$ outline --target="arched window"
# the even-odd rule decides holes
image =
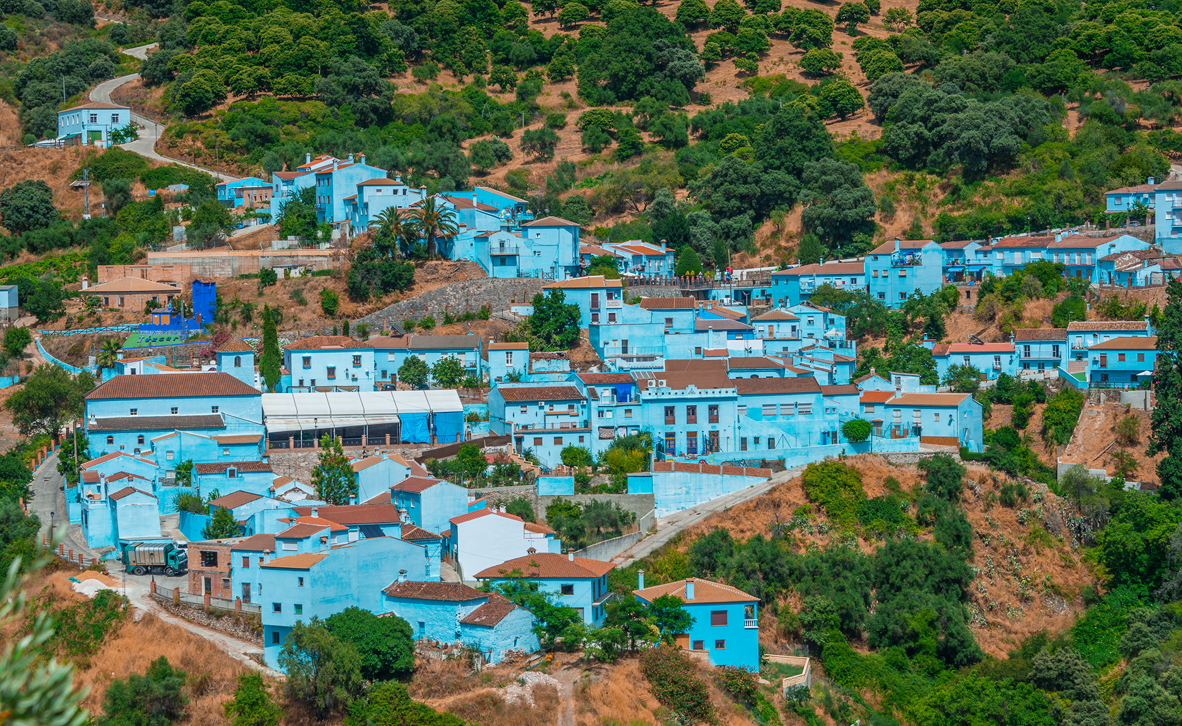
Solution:
[[[114,444],[114,437],[112,436],[107,436],[106,442],[109,446]]]
[[[234,363],[234,367],[238,368],[241,367],[241,363],[242,361],[241,356],[235,356]]]
[[[145,442],[145,438],[142,434],[137,437],[137,444],[143,445]]]

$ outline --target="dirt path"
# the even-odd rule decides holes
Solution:
[[[555,674],[554,678],[560,682],[559,694],[562,704],[562,708],[558,715],[557,726],[576,726],[575,716],[574,695],[576,684],[581,674],[580,669],[573,667],[566,667]]]

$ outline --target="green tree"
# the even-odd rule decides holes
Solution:
[[[209,521],[203,530],[202,535],[206,540],[211,540],[236,537],[240,535],[240,528],[231,511],[223,507],[214,507],[214,512]]]
[[[864,3],[846,2],[841,5],[835,17],[835,23],[839,24],[843,23],[847,24],[848,35],[856,35],[856,29],[857,25],[869,22],[871,14],[869,9]]]
[[[967,472],[965,468],[949,455],[944,453],[939,453],[931,457],[921,459],[917,464],[917,468],[924,473],[926,481],[925,490],[929,493],[933,494],[950,503],[954,503],[959,500],[963,486],[963,479]]]
[[[1167,303],[1157,330],[1157,360],[1154,378],[1154,386],[1158,403],[1152,413],[1148,454],[1152,456],[1165,452],[1166,457],[1157,463],[1156,470],[1161,482],[1158,494],[1165,500],[1182,499],[1182,283],[1171,277],[1167,287]]]
[[[975,393],[980,387],[982,372],[974,366],[968,365],[956,364],[949,367],[941,384],[945,386],[950,386],[956,393]]]
[[[456,388],[465,380],[466,374],[463,365],[457,357],[448,355],[442,356],[431,368],[431,377],[436,385],[446,388]]]
[[[120,340],[108,338],[103,340],[100,346],[96,361],[100,369],[105,369],[114,368],[119,357],[122,347]]]
[[[327,618],[323,624],[333,636],[355,648],[360,658],[361,676],[368,681],[385,681],[405,678],[413,671],[415,655],[411,626],[404,619],[390,615],[379,616],[358,607],[349,607]]]
[[[19,558],[21,562],[28,563],[34,562],[38,547],[37,536],[41,524],[37,515],[26,515],[16,498],[6,496],[0,499],[0,566],[6,574],[14,562]]]
[[[188,699],[182,691],[187,673],[173,667],[165,657],[161,656],[150,664],[144,676],[132,674],[125,680],[115,678],[108,686],[103,699],[104,715],[95,721],[101,726],[167,726],[181,717]]]
[[[58,473],[62,475],[68,486],[75,486],[79,481],[79,466],[92,458],[89,452],[89,440],[80,427],[67,434],[63,442],[57,468]],[[76,444],[77,458],[75,458],[75,442]],[[71,436],[77,439],[76,443]]]
[[[3,406],[12,413],[14,423],[22,435],[29,436],[40,433],[56,439],[67,420],[81,417],[84,409],[84,395],[94,387],[93,378],[86,372],[73,377],[59,366],[43,364],[35,368],[22,388],[10,395]]]
[[[710,17],[710,8],[704,0],[681,0],[676,10],[675,19],[687,28],[691,28],[707,21]]]
[[[675,275],[680,276],[695,276],[703,271],[703,267],[699,256],[692,248],[686,247],[681,250],[677,255],[677,259],[674,271]]]
[[[48,227],[58,220],[58,212],[53,204],[52,191],[46,182],[32,179],[21,181],[10,187],[0,191],[0,221],[12,234],[20,234],[30,230]]]
[[[312,471],[312,484],[316,490],[319,499],[331,505],[346,505],[357,496],[358,488],[356,478],[348,458],[344,453],[339,438],[334,439],[325,434],[320,441],[321,451],[318,456],[318,463]]]
[[[458,223],[454,212],[446,208],[433,197],[428,197],[419,206],[415,212],[415,220],[418,231],[427,241],[427,254],[433,258],[436,254],[436,236],[454,237],[458,232]]]
[[[334,318],[339,308],[339,296],[335,291],[327,287],[321,290],[320,297],[320,304],[322,311],[326,317]]]
[[[535,129],[529,129],[522,133],[521,141],[523,149],[537,159],[548,161],[552,160],[560,138],[553,129],[546,127]]]
[[[579,336],[581,314],[577,305],[566,304],[564,291],[552,288],[546,295],[539,293],[532,298],[533,313],[528,319],[529,331],[538,342],[543,350],[564,350],[575,346]]]
[[[803,172],[801,200],[805,207],[802,213],[802,221],[806,229],[814,233],[831,248],[845,253],[866,251],[850,249],[856,234],[872,235],[876,208],[874,194],[865,184],[857,166],[830,157],[806,164]]]
[[[816,95],[828,113],[844,118],[861,110],[865,105],[862,95],[847,79],[839,77],[835,77],[820,84],[816,90]]]
[[[107,209],[112,216],[116,216],[119,211],[134,201],[132,193],[132,180],[124,178],[118,178],[104,180],[101,186],[103,195],[106,199]]]
[[[284,713],[273,701],[268,691],[270,687],[258,672],[248,671],[238,676],[238,683],[234,693],[234,699],[224,705],[224,712],[231,726],[276,726]]]
[[[26,347],[32,343],[32,336],[27,327],[23,327],[12,326],[5,333],[3,341],[3,346],[8,355],[14,358],[21,358]]]
[[[506,504],[506,513],[520,517],[524,522],[536,522],[536,514],[532,505],[529,499],[523,496],[519,496],[509,500]]]
[[[563,465],[574,468],[589,467],[592,463],[592,456],[590,451],[585,447],[574,445],[565,446],[561,451],[560,455]]]
[[[277,326],[274,314],[269,306],[265,306],[263,311],[262,348],[259,367],[263,381],[268,391],[274,392],[281,379],[281,357],[278,345]]]
[[[861,443],[866,441],[870,436],[872,432],[872,427],[870,423],[861,419],[852,419],[842,424],[842,434],[852,443]]]
[[[646,607],[646,617],[660,632],[662,640],[672,644],[674,636],[688,633],[695,622],[695,618],[685,609],[683,600],[673,595],[663,595],[653,599]]]
[[[361,696],[364,683],[361,671],[361,659],[355,647],[332,635],[319,619],[314,615],[308,624],[298,619],[284,642],[278,658],[281,669],[286,673],[285,690],[288,698],[309,707],[318,717],[323,718],[335,712],[346,709]]]
[[[913,21],[911,13],[907,8],[899,7],[894,7],[889,9],[882,15],[883,24],[891,28],[897,32],[901,29],[910,26]]]
[[[398,380],[409,385],[415,389],[421,388],[426,384],[429,372],[427,364],[416,356],[408,356],[401,365],[398,371]]]
[[[586,6],[581,3],[571,1],[566,3],[558,14],[558,19],[559,23],[562,27],[567,28],[585,21],[590,17],[590,13]]]
[[[458,472],[467,479],[473,479],[486,471],[489,465],[478,445],[474,444],[463,444],[457,453],[455,462]]]
[[[1086,321],[1087,304],[1083,297],[1073,294],[1059,302],[1053,307],[1051,319],[1053,326],[1057,328],[1066,328],[1071,321]]]
[[[365,699],[356,702],[345,722],[346,726],[469,726],[467,722],[451,714],[434,712],[428,705],[412,700],[403,684],[388,681],[374,684],[368,689]]]
[[[829,75],[840,69],[842,64],[842,55],[826,48],[816,48],[808,51],[802,56],[799,62],[802,69],[814,75]]]
[[[710,27],[723,27],[733,33],[737,31],[741,20],[748,15],[736,0],[718,0],[710,14]]]

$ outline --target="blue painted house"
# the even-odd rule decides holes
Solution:
[[[850,261],[807,264],[772,273],[772,287],[773,305],[780,307],[795,305],[807,300],[821,285],[828,285],[841,290],[854,291],[866,289],[866,275],[864,261]]]
[[[1172,254],[1182,254],[1182,181],[1167,181],[1156,186],[1154,194],[1155,198],[1154,222],[1156,229],[1156,243],[1162,247],[1165,252]]]
[[[219,183],[215,186],[219,204],[234,211],[240,211],[248,207],[258,209],[268,207],[273,192],[271,183],[255,177],[248,177]]]
[[[161,539],[159,502],[156,497],[148,491],[130,486],[125,486],[100,499],[85,501],[82,512],[82,532],[88,547],[95,549],[107,547],[118,547],[121,543],[140,540]],[[107,484],[142,483],[127,475],[116,475]]]
[[[117,129],[125,127],[131,123],[131,113],[128,107],[102,102],[90,102],[58,112],[57,140],[67,145],[75,145],[106,146],[110,144],[111,132]]]
[[[260,383],[255,368],[255,359],[256,353],[254,348],[239,338],[234,338],[221,345],[216,351],[216,362],[218,372],[226,373],[251,386],[261,390]]]
[[[229,461],[227,462],[209,462],[195,463],[193,469],[193,482],[202,496],[208,496],[209,492],[217,491],[224,494],[237,491],[244,492],[263,497],[268,497],[275,476],[270,463],[261,461]]]
[[[416,356],[430,368],[445,357],[456,358],[462,365],[466,373],[478,379],[482,377],[482,341],[480,336],[470,333],[466,335],[409,335],[402,337],[378,337],[367,341],[374,350],[375,380],[382,385],[391,384],[396,380],[398,370],[408,357]]]
[[[944,250],[932,240],[894,240],[878,247],[867,256],[865,263],[867,289],[872,298],[881,302],[889,308],[898,308],[914,292],[926,296],[942,289]]]
[[[615,567],[612,563],[550,552],[538,552],[509,560],[485,569],[475,575],[476,579],[493,583],[524,580],[537,586],[538,591],[548,594],[554,604],[573,607],[587,626],[600,627],[606,616],[606,605],[614,595],[607,587],[607,574]]]
[[[673,634],[675,644],[683,650],[705,653],[712,666],[732,666],[758,673],[760,657],[759,653],[758,598],[727,585],[699,578],[690,578],[645,588],[643,575],[641,571],[637,590],[632,591],[637,600],[648,605],[661,596],[670,595],[682,601],[693,622],[688,633]]]
[[[988,261],[987,252],[980,252],[984,246],[980,242],[972,240],[962,240],[940,243],[942,254],[942,271],[944,283],[956,285],[971,285],[979,283],[983,280],[985,272],[990,268]]]
[[[468,513],[468,490],[450,482],[432,478],[414,476],[399,482],[391,487],[391,503],[404,514],[402,521],[411,523],[431,533],[445,533],[450,531],[450,519]]]
[[[592,453],[597,455],[607,450],[613,439],[638,433],[641,425],[641,412],[637,394],[637,385],[633,375],[627,372],[578,374],[577,380],[585,387],[590,405],[590,419],[595,432],[590,440]]]
[[[494,384],[505,382],[511,377],[516,378],[518,382],[524,381],[529,365],[529,344],[525,342],[517,343],[489,342],[487,363],[489,374],[489,381]]]
[[[631,240],[626,242],[606,243],[602,247],[613,251],[618,261],[620,272],[626,274],[648,276],[673,276],[675,266],[675,254],[663,241],[659,245],[646,243],[640,240]]]
[[[1154,335],[1152,327],[1147,319],[1135,321],[1070,321],[1067,328],[1069,349],[1067,354],[1071,360],[1080,361],[1085,360],[1089,349],[1093,346],[1116,338],[1133,337],[1148,337]]]
[[[409,623],[414,639],[447,644],[460,643],[479,650],[485,663],[494,664],[500,662],[508,652],[532,653],[540,648],[537,636],[533,632],[534,618],[528,611],[514,605],[495,593],[485,593],[461,583],[424,583],[400,580],[383,590],[385,611],[401,617]]]
[[[423,548],[393,537],[376,537],[357,540],[323,550],[273,557],[258,568],[264,644],[264,657],[268,667],[279,668],[278,656],[284,640],[297,620],[307,622],[314,616],[324,619],[349,607],[358,607],[376,613],[384,612],[382,589],[398,578],[400,570],[414,571],[422,568],[425,557]],[[281,549],[278,554],[284,555],[280,537],[276,537]]]
[[[358,183],[373,179],[383,179],[387,177],[386,170],[367,165],[363,153],[356,162],[350,153],[347,159],[344,163],[334,159],[332,165],[313,171],[315,193],[315,205],[318,223],[328,223],[336,230],[342,230],[347,236],[349,218],[346,211],[345,198],[354,194]]]
[[[1123,252],[1148,250],[1149,244],[1135,237],[1126,234],[1107,236],[1088,236],[1076,234],[1060,234],[1047,244],[1047,259],[1065,265],[1065,276],[1097,282],[1103,282],[1099,274],[1101,258]]]
[[[402,182],[400,174],[391,179],[384,178],[372,178],[355,184],[355,193],[344,198],[345,213],[349,223],[351,235],[364,233],[387,209],[407,209],[424,198],[424,190],[411,188]]]
[[[1093,345],[1089,349],[1088,381],[1091,387],[1136,388],[1153,377],[1157,356],[1157,336],[1146,337],[1118,337]]]
[[[248,522],[255,513],[268,510],[281,510],[286,513],[290,513],[290,507],[288,503],[245,491],[232,490],[209,502],[209,518],[213,517],[216,509],[224,509],[229,512],[236,522]],[[256,532],[247,524],[243,529],[243,536],[252,536]],[[223,489],[218,493],[228,491]]]
[[[1167,257],[1158,249],[1119,251],[1100,258],[1097,271],[1097,278],[1101,283],[1112,284],[1123,287],[1132,287],[1165,284],[1167,273],[1166,262],[1173,263],[1168,269],[1176,271],[1177,258]]]
[[[545,467],[550,468],[561,464],[560,451],[567,445],[589,446],[591,429],[586,395],[574,384],[554,385],[504,384],[493,388],[489,395],[490,431],[495,435],[512,436],[514,448],[519,454],[529,448]]]
[[[151,451],[150,440],[178,430],[195,431],[211,436],[248,435],[261,434],[263,430],[260,391],[228,374],[219,372],[152,375],[120,375],[102,383],[86,395],[85,429],[93,455],[120,451],[137,455]]]
[[[399,455],[388,456],[382,452],[350,463],[358,486],[357,503],[368,503],[376,497],[385,496],[388,504],[391,486],[411,476],[412,470],[408,462]]]
[[[1124,187],[1112,190],[1106,192],[1106,213],[1127,213],[1139,204],[1143,205],[1151,210],[1154,210],[1157,185],[1153,177],[1149,177],[1146,184]]]
[[[293,375],[290,388],[293,392],[375,390],[375,350],[364,342],[345,336],[315,336],[297,341],[284,346],[284,367]]]
[[[952,365],[962,365],[975,367],[985,379],[994,380],[1001,374],[1016,375],[1018,361],[1015,352],[1014,343],[990,343],[986,344],[959,343],[955,344],[936,344],[931,351],[940,380],[943,381]]]
[[[543,286],[543,294],[548,295],[550,290],[560,290],[563,294],[565,304],[578,306],[580,311],[580,327],[586,328],[594,324],[619,322],[617,316],[623,306],[623,297],[622,284],[620,280],[607,279],[601,275],[562,280]]]
[[[963,446],[974,452],[981,452],[983,429],[982,405],[969,394],[949,393],[901,393],[882,403],[880,422],[877,417],[872,421],[875,436],[886,436],[893,439],[912,437],[918,437],[921,442],[942,445]]]
[[[263,564],[275,556],[276,546],[275,534],[257,534],[239,541],[231,549],[231,568],[232,592],[244,603],[257,603],[262,594],[259,573]]]
[[[1054,371],[1068,359],[1067,328],[1018,328],[1013,331],[1014,339],[1020,370]]]
[[[665,458],[686,457],[694,460],[712,452],[726,452],[738,450],[738,435],[736,431],[738,393],[736,387],[739,382],[729,380],[725,359],[712,360],[669,360],[663,372],[637,372],[637,379],[642,419],[642,428],[652,433],[657,454]]]

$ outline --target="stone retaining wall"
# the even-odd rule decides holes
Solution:
[[[243,616],[227,614],[220,617],[206,612],[200,608],[183,603],[177,604],[169,599],[157,596],[155,600],[160,607],[171,614],[202,626],[228,634],[239,639],[263,647],[263,639],[261,627],[257,629],[249,624],[249,616]]]
[[[467,311],[476,312],[486,303],[493,312],[507,310],[513,302],[528,302],[535,293],[540,293],[545,282],[537,278],[485,278],[455,283],[431,290],[361,318],[356,322],[365,322],[378,329],[383,323],[400,325],[404,319],[420,319],[429,314],[440,322],[444,313],[448,311],[457,316]]]

